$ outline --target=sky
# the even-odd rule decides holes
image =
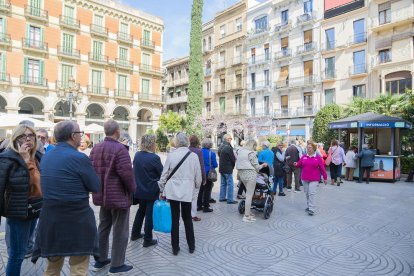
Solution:
[[[120,2],[156,16],[161,17],[164,21],[164,54],[163,59],[164,61],[169,59],[183,57],[189,54],[189,42],[191,22],[191,12],[192,0],[179,0],[175,1],[169,0],[121,0]],[[203,17],[203,23],[207,22],[212,19],[216,13],[223,10],[239,1],[240,0],[204,0]]]

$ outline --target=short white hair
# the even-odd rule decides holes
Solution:
[[[270,146],[270,142],[266,140],[262,142],[262,146],[266,147],[267,148],[271,147]]]
[[[182,147],[188,147],[189,143],[189,141],[187,135],[183,132],[178,132],[175,138],[175,145],[177,148]]]

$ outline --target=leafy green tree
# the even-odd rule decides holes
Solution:
[[[337,130],[330,130],[328,127],[328,123],[335,121],[342,118],[342,111],[341,107],[335,104],[331,104],[325,106],[319,110],[314,119],[312,137],[313,141],[317,142],[321,142],[325,144],[325,147],[329,145],[331,140],[337,137]]]
[[[375,104],[374,100],[368,99],[366,98],[354,97],[352,103],[345,107],[344,113],[344,117],[347,117],[365,113],[370,112],[375,112]]]
[[[177,113],[170,110],[169,110],[167,114],[162,114],[160,117],[160,128],[164,131],[170,134],[174,134],[182,130],[183,129],[184,119]]]
[[[193,0],[191,16],[190,50],[189,65],[189,88],[187,104],[187,132],[191,134],[201,134],[201,126],[196,123],[196,118],[202,114],[203,97],[202,96],[203,78],[202,45],[202,22],[203,0]]]
[[[158,128],[155,133],[156,135],[156,139],[157,149],[160,151],[165,151],[167,146],[169,142],[167,135],[164,132],[161,128]]]
[[[410,122],[414,125],[414,95],[413,91],[409,90],[407,90],[405,94],[402,96],[400,105],[402,118]],[[410,130],[406,129],[402,131],[402,148],[403,154],[412,154],[414,150],[414,129]]]

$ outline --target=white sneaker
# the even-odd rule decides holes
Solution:
[[[287,189],[288,192],[291,192],[291,189]]]
[[[243,216],[242,222],[243,220],[243,222],[252,223],[256,220],[254,219],[250,216]]]
[[[294,192],[295,193],[299,192],[295,189]]]

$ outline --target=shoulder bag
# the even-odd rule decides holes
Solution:
[[[191,151],[188,151],[186,154],[180,161],[169,175],[167,179],[167,183],[179,168],[185,160],[191,153]]]
[[[211,156],[212,154],[210,150],[209,155],[209,171],[207,175],[207,180],[213,182],[217,181],[217,174],[216,170],[212,167],[211,158]]]
[[[328,155],[325,161],[325,163],[328,167],[331,163],[332,161],[332,155],[336,150],[337,148],[332,152],[331,148],[332,149],[331,147],[328,152]]]

